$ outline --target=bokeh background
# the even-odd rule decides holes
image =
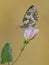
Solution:
[[[16,28],[20,25],[22,25],[22,20],[24,15],[26,11],[32,4],[36,6],[38,10],[39,14],[39,20],[36,26],[40,31],[36,37],[31,41],[30,42],[25,49],[21,56],[17,62],[18,63],[13,64],[16,65],[49,65],[49,0],[0,0],[0,54],[1,52],[1,51],[6,42],[9,42],[12,48],[13,52],[13,61],[17,56],[18,54],[20,49],[23,42],[24,37],[23,36],[24,31],[21,29],[20,28],[18,29]],[[6,65],[7,65],[7,63],[3,64]]]

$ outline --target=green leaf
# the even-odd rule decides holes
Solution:
[[[6,62],[11,62],[12,60],[12,51],[11,47],[9,43],[6,43],[2,50],[1,55],[1,64],[4,64]]]

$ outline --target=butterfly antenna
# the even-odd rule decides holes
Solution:
[[[20,25],[16,27],[16,29],[23,28],[23,26],[20,26]]]

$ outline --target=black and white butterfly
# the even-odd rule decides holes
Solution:
[[[37,22],[39,17],[37,9],[34,5],[31,5],[27,10],[23,18],[23,23],[21,27],[20,25],[21,28],[26,29],[32,26],[34,27],[36,25],[36,21]]]
[[[39,17],[37,9],[34,5],[31,5],[26,12],[23,19],[23,25],[20,27],[25,29],[30,27],[31,26],[35,26],[36,22],[37,22]]]

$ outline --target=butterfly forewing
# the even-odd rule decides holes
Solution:
[[[38,20],[38,13],[37,8],[33,5],[29,7],[25,14],[23,19],[23,23],[22,27],[27,28],[31,26],[35,26],[35,25]]]

